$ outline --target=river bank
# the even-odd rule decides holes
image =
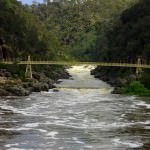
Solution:
[[[94,77],[104,81],[109,84],[113,86],[114,87],[114,91],[113,89],[112,94],[124,94],[131,95],[146,96],[150,96],[150,89],[145,86],[145,84],[143,84],[142,79],[145,83],[147,80],[147,82],[149,81],[148,77],[146,81],[146,77],[145,79],[144,75],[136,76],[134,72],[136,71],[132,69],[130,69],[130,70],[126,68],[118,68],[102,67],[98,66],[93,70],[91,72],[92,75],[94,75]]]
[[[56,83],[58,79],[66,79],[70,77],[70,76],[66,70],[65,71],[65,67],[46,67],[46,71],[45,69],[39,71],[37,70],[33,72],[33,79],[30,79],[20,78],[19,75],[15,74],[10,71],[6,69],[0,69],[0,96],[27,96],[29,95],[33,92],[47,91],[50,89],[55,88],[55,87],[54,83]]]

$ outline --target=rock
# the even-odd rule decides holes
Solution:
[[[33,91],[34,92],[47,91],[48,91],[49,87],[50,86],[46,83],[42,83],[40,82],[38,83],[34,83],[32,87]]]
[[[0,77],[4,77],[5,76],[4,72],[0,71]]]
[[[100,78],[100,74],[98,73],[93,76],[96,78]]]
[[[0,69],[0,71],[4,72],[8,71],[5,69]]]
[[[14,74],[13,77],[17,79],[19,78],[18,74]]]
[[[53,89],[54,92],[59,92],[59,90],[57,89]]]
[[[49,89],[49,85],[46,83],[44,83],[42,87],[42,91],[48,91]]]
[[[31,87],[29,87],[25,89],[29,92],[30,95],[33,91],[33,88]]]
[[[12,94],[4,89],[0,89],[0,96],[11,96]]]
[[[12,77],[12,74],[5,69],[0,69],[0,76],[3,77]]]
[[[30,94],[31,93],[23,88],[24,87],[19,86],[15,85],[17,86],[9,87],[11,86],[6,87],[6,90],[11,93],[13,94],[11,95],[18,96],[26,96]]]
[[[54,84],[54,81],[51,79],[47,79],[45,82],[48,84]]]
[[[35,79],[34,78],[30,79],[28,78],[27,80],[27,78],[22,81],[32,83],[36,83],[39,82]]]
[[[9,72],[5,72],[5,77],[12,77],[11,73]]]
[[[128,76],[127,80],[130,81],[136,81],[137,78],[136,75],[132,74]]]
[[[59,79],[68,79],[70,76],[67,71],[66,71],[62,68],[57,69],[59,68],[56,69],[58,70],[52,70],[49,75],[50,78],[51,76],[51,78],[56,80]]]
[[[56,86],[52,84],[48,84],[49,88],[49,89],[56,88]]]
[[[5,69],[0,69],[0,76],[5,79],[6,77],[7,83],[6,85],[4,82],[3,87],[3,89],[0,89],[0,95],[20,96],[24,96],[28,95],[33,92],[47,91],[50,89],[55,88],[57,87],[53,84],[59,79],[65,78],[69,78],[70,76],[67,71],[64,70],[66,69],[59,67],[61,68],[57,67],[59,68],[47,67],[49,68],[42,71],[44,72],[33,72],[33,77],[32,79],[14,80],[15,79],[19,79],[19,76],[16,74],[12,74],[8,71]],[[56,92],[58,92],[58,90],[53,90]]]
[[[122,78],[119,78],[119,77],[115,80],[114,84],[115,86],[120,87],[124,86],[127,82],[127,80]]]
[[[113,91],[110,93],[115,94],[121,94],[122,92],[122,88],[118,87],[115,87]]]
[[[33,72],[32,77],[33,75],[33,78],[38,80],[38,82],[41,78],[41,74],[36,72]]]
[[[23,88],[28,88],[29,86],[29,84],[28,83],[24,83],[22,84]]]

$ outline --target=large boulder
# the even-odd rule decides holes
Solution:
[[[123,91],[121,87],[115,87],[113,91],[110,93],[115,94],[122,94]]]
[[[136,81],[137,78],[136,75],[132,74],[130,74],[127,79],[129,82],[134,81]]]
[[[47,83],[43,83],[39,82],[40,83],[34,83],[32,86],[32,91],[34,92],[47,91],[49,90],[49,85]]]
[[[39,81],[41,80],[42,76],[42,74],[37,72],[33,72],[32,77],[33,75],[33,78]]]
[[[0,69],[0,77],[8,77],[8,78],[12,77],[12,74],[8,71],[5,69]]]
[[[13,86],[11,87],[9,86],[5,88],[8,92],[12,93],[12,95],[17,96],[26,96],[30,94],[31,93],[22,87],[20,86],[15,85],[17,86]]]
[[[12,74],[9,72],[5,72],[5,77],[12,77]]]
[[[127,80],[123,78],[117,77],[119,78],[116,78],[115,82],[115,86],[120,87],[125,86],[127,84]]]
[[[4,89],[0,89],[0,96],[11,96],[12,94]]]

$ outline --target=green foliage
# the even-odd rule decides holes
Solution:
[[[142,84],[138,81],[134,81],[132,82],[124,88],[123,92],[124,90],[124,94],[125,93],[133,95],[146,96],[150,96],[150,90],[149,90],[146,88],[145,88],[143,84]]]
[[[94,50],[93,49],[94,54],[92,59],[98,61],[116,62],[120,62],[137,63],[137,58],[140,56],[142,59],[142,63],[146,63],[149,64],[150,56],[150,23],[150,1],[148,0],[139,0],[139,2],[131,6],[130,8],[126,9],[121,13],[119,18],[114,18],[102,24],[98,23],[96,24],[97,33],[96,46]],[[141,75],[140,81],[146,88],[150,89],[150,83],[149,85],[150,77],[150,71],[146,70],[143,70],[142,77]],[[116,74],[115,72],[120,72],[120,68],[116,68],[114,72],[114,68],[110,68],[107,74]],[[126,72],[131,69],[131,74],[135,73],[135,69],[132,69],[126,68]],[[116,76],[117,77],[120,75]]]
[[[147,69],[143,70],[143,71],[142,75],[140,79],[141,83],[145,85],[146,88],[150,89],[150,81],[149,83],[150,79],[150,70],[149,69],[145,70]]]
[[[14,64],[12,65],[0,64],[0,69],[5,69],[11,73],[13,74],[11,75],[15,77],[15,75],[19,75],[17,76],[21,79],[24,79],[25,70],[25,66],[21,65]]]
[[[43,4],[28,6],[26,9],[34,14],[47,25],[47,29],[53,33],[57,38],[61,44],[61,46],[65,47],[66,50],[67,48],[67,52],[77,59],[82,60],[92,60],[92,58],[95,52],[97,33],[96,27],[99,22],[100,26],[101,24],[105,23],[106,20],[110,20],[118,15],[123,10],[137,0],[114,0],[116,1],[108,0],[82,0],[84,1],[76,0],[63,0],[63,1],[52,3],[54,2],[47,2]]]
[[[150,44],[150,28],[149,30],[150,22],[150,16],[149,18],[150,12],[150,5],[149,1],[145,0],[141,0],[140,2],[127,9],[120,15],[120,19],[115,21],[116,20],[109,21],[105,26],[99,25],[98,28],[97,49],[96,47],[95,53],[101,55],[100,59],[110,61],[117,61],[119,60],[126,61],[130,62],[131,60],[135,62],[136,62],[138,56],[142,57],[144,61],[149,61],[150,59],[149,42]]]
[[[1,0],[0,3],[0,37],[4,38],[6,42],[6,44],[10,46],[13,50],[14,58],[18,57],[22,59],[26,57],[28,55],[32,55],[32,57],[42,59],[63,59],[64,56],[60,56],[58,51],[61,51],[65,56],[69,55],[64,51],[65,47],[61,45],[61,43],[54,33],[50,30],[48,30],[45,23],[39,20],[39,18],[30,12],[26,10],[26,7],[24,6],[19,2],[15,0]]]
[[[126,8],[130,5],[137,0],[99,0],[95,1],[91,0],[70,0],[72,1],[65,0],[57,2],[53,2],[43,1],[46,3],[40,4],[33,3],[33,5],[29,6],[28,5],[24,6],[16,0],[0,0],[0,8],[0,36],[6,40],[8,45],[12,48],[15,57],[24,57],[31,54],[35,58],[55,60],[67,60],[73,57],[77,59],[84,60],[93,60],[91,59],[95,54],[97,49],[97,45],[96,40],[98,39],[97,28],[100,24],[101,31],[100,29],[101,40],[102,39],[105,31],[105,27],[110,25],[109,20],[111,20],[117,16],[119,16],[120,12]]]

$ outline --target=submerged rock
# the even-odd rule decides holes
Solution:
[[[57,89],[53,89],[54,92],[59,92],[59,90]]]

